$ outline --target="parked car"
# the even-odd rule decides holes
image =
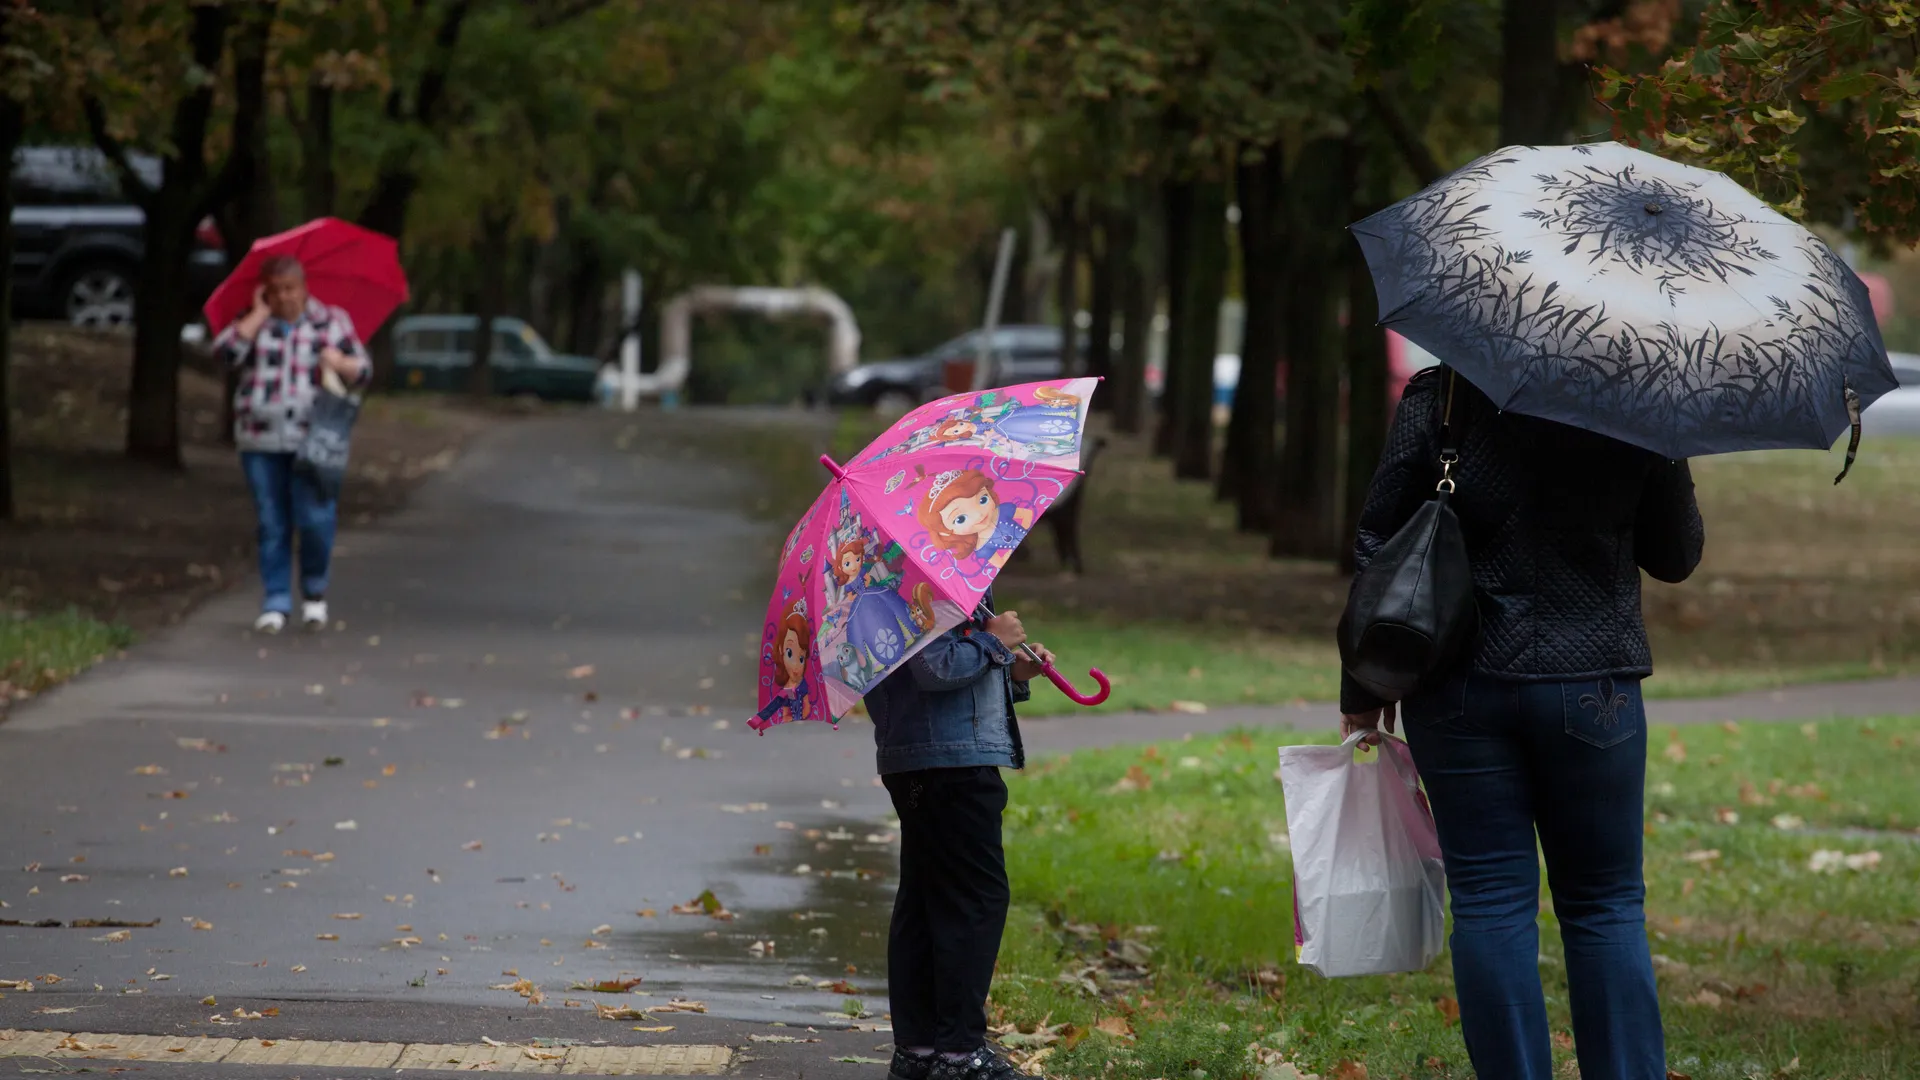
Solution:
[[[602,364],[593,358],[555,353],[531,326],[516,317],[496,317],[492,324],[493,340],[490,361],[492,388],[496,394],[536,397],[547,400],[594,401]],[[395,360],[393,383],[395,387],[452,391],[464,390],[473,364],[478,318],[472,315],[414,315],[399,320],[394,326]]]
[[[144,254],[144,212],[126,198],[108,161],[96,148],[40,146],[20,148],[12,164],[9,181],[15,205],[11,217],[15,235],[11,269],[15,317],[61,319],[75,325],[97,327],[125,325],[133,321],[136,274]],[[226,275],[227,261],[220,234],[210,218],[200,223],[188,266],[190,303],[196,309]],[[158,184],[161,168],[159,158],[135,153],[130,157],[134,170],[149,182]]]
[[[970,367],[978,355],[982,331],[975,330],[953,339],[920,356],[864,364],[834,378],[827,397],[832,405],[871,407],[885,411],[902,413],[945,392],[949,362]],[[1060,328],[1046,325],[1013,325],[996,328],[991,344],[996,367],[992,383],[1011,384],[1059,377],[1062,371]]]
[[[1862,416],[1863,432],[1876,435],[1920,435],[1920,354],[1890,352],[1889,357],[1899,386],[1881,397],[1865,410]]]

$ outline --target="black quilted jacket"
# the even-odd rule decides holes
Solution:
[[[1453,421],[1459,452],[1454,500],[1471,561],[1482,625],[1472,667],[1479,673],[1520,681],[1567,681],[1611,675],[1645,677],[1653,670],[1641,609],[1641,569],[1662,581],[1679,582],[1691,575],[1701,556],[1705,534],[1688,465],[1579,428],[1498,410],[1489,399],[1461,377],[1454,392]],[[1429,369],[1416,376],[1405,390],[1358,526],[1355,555],[1362,568],[1433,492],[1439,476],[1440,414],[1446,391],[1444,369]],[[1343,675],[1341,705],[1345,713],[1363,712],[1386,704]]]

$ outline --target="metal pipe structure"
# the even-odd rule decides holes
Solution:
[[[835,374],[857,367],[861,334],[851,309],[839,296],[823,288],[700,286],[674,297],[661,308],[661,360],[657,371],[636,375],[630,384],[635,388],[627,398],[677,393],[685,384],[691,367],[691,322],[694,315],[713,310],[752,311],[775,317],[797,314],[825,315],[830,325],[828,349],[829,364]]]

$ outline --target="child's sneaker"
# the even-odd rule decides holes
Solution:
[[[287,617],[285,613],[271,610],[262,612],[254,622],[254,628],[256,632],[272,635],[280,633],[285,627],[287,622]]]
[[[309,631],[316,632],[325,629],[328,622],[328,607],[325,600],[309,600],[304,602],[302,619],[304,627]]]
[[[990,1048],[983,1046],[964,1059],[954,1060],[941,1056],[933,1065],[929,1074],[930,1080],[1011,1080],[1020,1076],[1016,1068]]]
[[[909,1053],[903,1048],[896,1047],[893,1056],[888,1075],[888,1080],[928,1080],[934,1063],[938,1055],[931,1053],[923,1055]]]

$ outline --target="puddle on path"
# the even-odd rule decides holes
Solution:
[[[734,878],[714,884],[721,895],[752,897],[799,896],[798,902],[743,908],[729,921],[659,912],[659,929],[622,935],[623,945],[646,954],[652,963],[645,987],[653,998],[680,997],[704,1001],[713,1015],[817,1026],[879,1021],[888,1009],[885,976],[886,937],[898,870],[897,829],[883,825],[839,819],[779,831],[768,855],[750,855],[727,864]]]

